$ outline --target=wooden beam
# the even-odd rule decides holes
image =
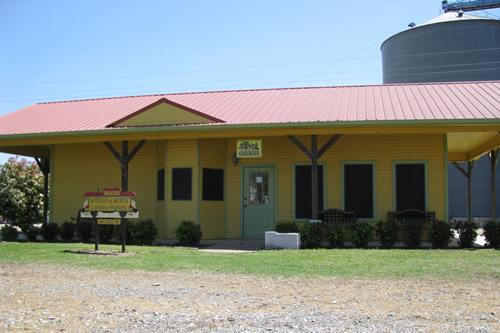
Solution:
[[[317,135],[311,135],[311,147],[309,150],[299,139],[294,136],[287,136],[290,141],[294,144],[310,159],[311,163],[311,211],[312,219],[318,219],[319,210],[318,185],[318,162],[320,157],[332,146],[338,141],[342,135],[338,134],[334,135],[318,150],[318,144]]]
[[[470,160],[475,159],[487,153],[493,149],[495,149],[500,146],[500,136],[498,133],[496,136],[478,146],[467,153],[467,159]]]
[[[451,162],[455,162],[466,161],[468,160],[467,153],[459,152],[448,152],[448,161]]]
[[[343,136],[340,134],[335,134],[324,144],[318,152],[318,158],[322,158],[320,157],[333,145]]]
[[[453,165],[467,178],[468,176],[467,170],[466,172],[457,162],[452,162]]]
[[[493,149],[488,154],[490,162],[490,217],[492,221],[496,221],[497,216],[496,209],[496,169],[498,160],[498,156],[499,148]]]
[[[34,158],[39,168],[43,175],[44,180],[43,195],[43,219],[42,223],[45,224],[48,222],[49,194],[49,182],[50,164],[49,160],[45,158]]]
[[[318,160],[317,137],[316,135],[312,135],[311,138],[311,151],[310,149],[311,157],[311,194],[312,208],[311,206],[312,214],[312,219],[317,220],[318,218],[318,209],[319,205],[318,200]]]
[[[468,221],[472,223],[472,196],[471,187],[474,161],[472,160],[467,162],[467,170],[466,170],[460,166],[457,162],[452,162],[459,171],[466,177],[467,181],[467,213]]]
[[[130,162],[140,150],[144,145],[146,141],[147,140],[141,140],[133,149],[128,156],[128,162]]]
[[[105,141],[104,144],[113,155],[118,161],[120,163],[122,163],[122,158],[120,154],[114,147],[110,142]]]
[[[312,157],[311,153],[309,150],[299,139],[294,136],[290,136],[292,135],[286,137],[299,148],[310,160]]]

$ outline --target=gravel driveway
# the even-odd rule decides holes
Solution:
[[[35,264],[25,265],[0,264],[0,331],[69,332],[154,332],[177,331],[263,332],[267,331],[360,332],[500,332],[500,291],[498,279],[486,279],[471,281],[448,281],[432,279],[403,279],[267,278],[200,272],[168,272],[160,273],[132,271],[112,272],[73,267]]]

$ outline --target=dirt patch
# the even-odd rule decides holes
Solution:
[[[34,264],[26,265],[0,264],[0,297],[2,304],[0,311],[0,330],[11,331],[125,332],[206,331],[243,331],[388,332],[500,332],[500,292],[498,279],[485,279],[465,281],[450,281],[434,279],[411,279],[263,278],[233,274],[223,274],[200,272],[156,272],[124,271],[114,272],[73,267]]]
[[[127,252],[123,253],[118,251],[114,251],[92,250],[64,250],[63,252],[67,253],[80,254],[92,255],[103,256],[132,256],[136,254],[129,252]]]

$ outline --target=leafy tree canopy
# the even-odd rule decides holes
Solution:
[[[40,171],[36,163],[23,158],[12,157],[7,162],[0,166],[0,217],[11,222],[16,225],[20,226],[23,230],[33,223],[41,223],[43,218],[43,186],[44,182],[43,175]]]

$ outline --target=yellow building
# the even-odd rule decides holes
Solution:
[[[237,238],[260,238],[279,221],[307,221],[324,209],[333,208],[354,212],[358,220],[374,221],[387,218],[388,212],[412,209],[435,212],[437,219],[447,220],[447,164],[456,161],[471,161],[500,145],[500,82],[481,82],[276,89],[140,96],[57,102],[37,104],[0,118],[0,151],[41,158],[50,165],[50,222],[61,223],[77,215],[82,206],[84,192],[97,190],[109,185],[121,185],[137,193],[136,201],[142,219],[154,219],[160,239],[175,239],[175,227],[185,219],[200,224],[205,239]],[[317,173],[317,184],[312,180]]]

